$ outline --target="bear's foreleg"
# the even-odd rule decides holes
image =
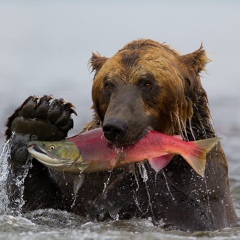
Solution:
[[[9,117],[6,125],[7,129],[5,133],[6,139],[10,141],[10,155],[8,160],[9,164],[9,172],[7,182],[7,187],[9,202],[9,209],[20,211],[32,210],[42,208],[59,208],[64,209],[64,205],[62,203],[60,190],[55,182],[50,177],[48,169],[34,159],[31,159],[27,150],[27,145],[30,140],[40,140],[51,141],[64,139],[67,135],[68,131],[73,127],[73,121],[70,114],[75,113],[72,103],[67,103],[62,99],[53,99],[53,96],[48,96],[46,95],[41,98],[31,96],[26,99],[21,106],[17,108],[13,114]]]

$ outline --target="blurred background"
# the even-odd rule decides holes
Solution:
[[[240,1],[213,1],[209,0],[193,1],[188,0],[176,1],[113,0],[97,1],[51,0],[34,1],[0,0],[0,7],[0,132],[0,143],[3,144],[6,118],[30,95],[37,95],[52,94],[57,98],[63,97],[76,105],[78,116],[74,117],[75,126],[70,135],[77,133],[91,117],[91,87],[93,75],[87,63],[93,51],[109,57],[130,41],[141,38],[149,38],[166,43],[183,54],[189,53],[199,48],[203,44],[212,62],[207,65],[207,73],[202,73],[202,83],[208,93],[215,127],[219,136],[223,137],[222,141],[230,162],[230,172],[238,179],[237,167],[239,167],[240,149],[239,137],[240,133],[240,38]]]

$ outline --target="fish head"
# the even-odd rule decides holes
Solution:
[[[72,142],[67,140],[63,140],[59,141],[54,141],[50,142],[46,141],[33,141],[29,142],[28,147],[28,152],[35,158],[44,165],[54,170],[70,172],[71,173],[78,173],[82,171],[87,167],[90,163],[85,162],[82,158],[79,148]]]

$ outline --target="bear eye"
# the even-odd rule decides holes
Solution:
[[[152,87],[152,82],[150,81],[146,81],[143,86],[146,88],[148,88]]]
[[[152,81],[148,79],[141,79],[140,82],[140,86],[142,90],[146,91],[150,91],[152,89],[153,85],[153,81]]]
[[[104,92],[106,93],[110,93],[112,91],[113,87],[113,83],[108,81],[107,80],[104,84]]]
[[[140,87],[143,91],[148,92],[153,89],[153,88],[155,85],[155,80],[154,76],[150,73],[146,73],[145,75],[140,78],[138,83]]]
[[[109,91],[111,88],[109,83],[105,83],[104,85],[104,89],[105,91]]]

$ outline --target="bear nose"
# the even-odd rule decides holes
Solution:
[[[104,136],[111,142],[116,143],[120,143],[124,136],[126,131],[127,127],[125,122],[120,120],[115,120],[111,121],[107,121],[109,122],[103,124],[103,126]]]

